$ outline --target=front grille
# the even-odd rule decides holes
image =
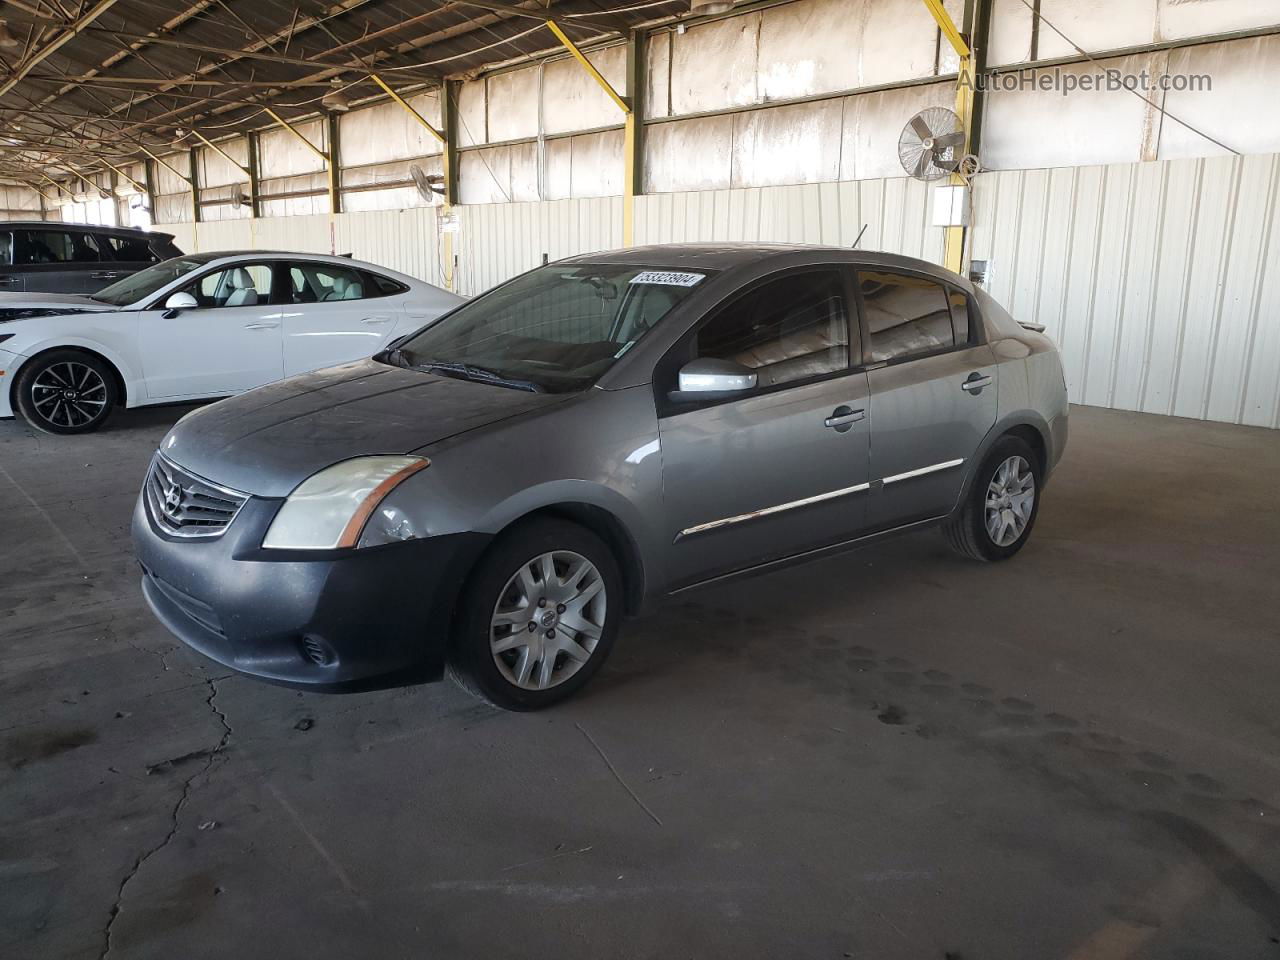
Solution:
[[[147,509],[154,522],[166,533],[184,538],[215,537],[221,535],[247,500],[247,495],[211,483],[179,467],[158,453],[154,459],[144,487]]]

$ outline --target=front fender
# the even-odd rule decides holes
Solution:
[[[93,339],[72,335],[64,335],[45,339],[32,344],[24,344],[22,354],[15,354],[15,362],[9,369],[10,384],[9,397],[15,387],[18,375],[23,365],[39,355],[54,349],[82,349],[100,356],[114,367],[119,374],[124,387],[124,395],[121,399],[124,406],[135,406],[145,398],[142,372],[138,365],[130,362],[121,350]]]

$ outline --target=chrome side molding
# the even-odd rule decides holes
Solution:
[[[815,495],[810,497],[771,506],[757,510],[696,525],[682,530],[675,539],[676,543],[687,537],[732,525],[868,490],[872,488],[910,479],[958,467],[966,461],[963,457],[868,482]]]
[[[849,495],[870,489],[870,483],[862,483],[856,485],[827,492],[798,500],[771,506],[735,516],[720,519],[701,524],[682,530],[676,538],[676,542],[686,537],[750,520]]]
[[[966,461],[961,458],[924,467],[883,478],[882,482],[886,485],[953,468],[961,465]]]

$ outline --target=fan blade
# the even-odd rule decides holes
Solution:
[[[916,178],[925,178],[925,172],[928,168],[930,160],[930,155],[928,151],[923,150],[912,174]]]
[[[911,127],[922,140],[928,139],[932,136],[932,132],[920,115],[916,115],[908,122]]]
[[[948,134],[935,138],[935,147],[944,148],[963,145],[966,138],[963,132]]]

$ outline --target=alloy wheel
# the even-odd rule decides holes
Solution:
[[[524,690],[546,690],[568,680],[590,659],[603,634],[606,614],[607,593],[604,580],[596,566],[583,556],[571,551],[550,551],[531,559],[513,574],[500,595],[491,619],[490,647],[496,665],[505,679]]]
[[[108,390],[104,379],[100,373],[89,365],[73,361],[62,361],[51,364],[36,376],[31,386],[31,403],[38,415],[53,426],[71,428],[86,426],[101,416],[107,404]]]
[[[1021,456],[1016,455],[1008,458],[998,467],[989,483],[985,501],[985,529],[992,542],[1001,547],[1006,547],[1016,542],[1026,529],[1033,512],[1036,492],[1034,475],[1027,460]]]

